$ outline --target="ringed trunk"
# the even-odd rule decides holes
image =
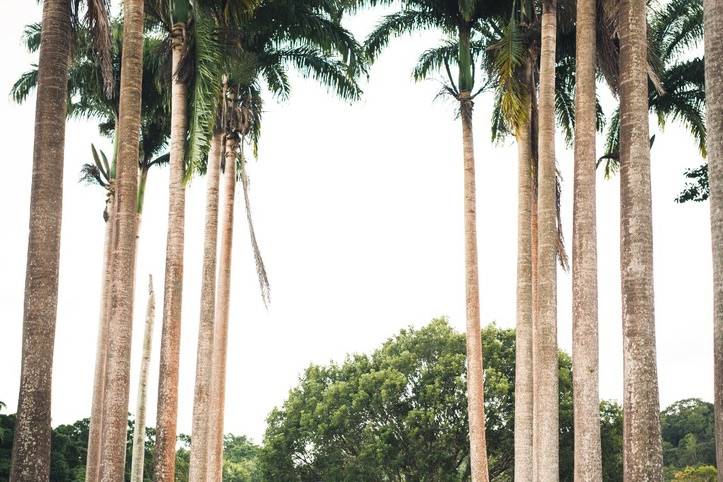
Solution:
[[[557,328],[556,293],[557,243],[558,238],[557,223],[555,142],[555,66],[556,44],[556,0],[543,1],[539,101],[539,137],[538,244],[537,316],[534,323],[533,334],[536,341],[534,360],[534,377],[535,417],[533,441],[535,475],[535,482],[555,482],[559,480],[559,413]]]
[[[185,24],[174,24],[172,40],[171,118],[169,193],[169,206],[163,302],[162,332],[160,346],[160,359],[156,430],[156,448],[154,456],[154,481],[159,482],[175,482],[175,476],[177,415],[178,407],[178,380],[180,348],[185,217],[185,139],[187,127],[186,101],[187,97],[187,86],[175,77],[185,48]]]
[[[652,216],[648,113],[647,6],[645,0],[622,0],[620,6],[620,173],[622,317],[623,325],[624,381],[624,434],[623,451],[624,481],[662,481],[662,448],[659,409],[654,310]]]
[[[224,137],[223,133],[216,133],[213,138],[210,153],[208,158],[206,216],[201,293],[196,369],[190,461],[189,480],[196,481],[206,481],[208,476],[208,455],[211,371],[215,309],[216,265],[218,226],[219,181],[222,142]]]
[[[25,285],[20,386],[11,463],[10,480],[16,482],[48,480],[50,467],[52,370],[57,306],[65,131],[67,104],[67,83],[71,33],[70,16],[70,2],[66,0],[46,0],[43,5],[41,42],[39,55],[36,111],[26,276]]]
[[[574,180],[572,295],[573,305],[573,393],[574,415],[574,478],[576,482],[597,482],[602,480],[602,468],[599,411],[599,395],[597,261],[596,218],[596,96],[595,81],[596,59],[596,0],[577,0],[576,54],[575,149]]]
[[[131,482],[143,482],[145,446],[146,408],[148,378],[152,346],[153,328],[155,313],[155,296],[153,288],[152,276],[149,274],[149,288],[143,344],[142,359],[140,369],[135,424],[132,453]]]
[[[479,289],[476,220],[476,204],[475,171],[472,120],[472,102],[469,91],[464,91],[460,93],[463,146],[464,174],[464,214],[465,238],[466,307],[467,396],[468,404],[471,474],[473,482],[489,482],[485,427],[483,361],[479,307]]]
[[[85,481],[90,482],[98,482],[100,474],[100,455],[102,439],[102,418],[105,383],[105,372],[107,352],[107,342],[109,327],[109,321],[110,299],[109,292],[112,280],[112,253],[116,243],[114,226],[115,220],[115,207],[113,191],[114,188],[112,184],[109,189],[109,198],[107,204],[108,219],[105,228],[104,258],[103,262],[104,270],[102,282],[99,323],[96,347],[96,356],[92,402],[86,463],[86,474]]]
[[[711,226],[713,255],[714,297],[714,373],[716,444],[716,456],[718,471],[718,481],[723,482],[723,86],[720,81],[720,73],[723,68],[723,0],[704,0],[705,42],[705,69],[706,81],[707,143],[710,192]]]
[[[140,131],[143,51],[144,4],[142,0],[125,0],[124,5],[123,52],[121,67],[120,108],[118,131],[119,149],[118,153],[116,202],[118,203],[117,212],[118,245],[113,253],[113,275],[111,289],[110,325],[106,366],[106,383],[104,401],[100,480],[104,482],[123,482],[125,461],[130,368],[136,229],[136,212],[138,173],[138,142]]]
[[[532,164],[531,125],[529,118],[531,111],[528,98],[528,120],[516,130],[516,138],[518,153],[519,176],[518,181],[518,228],[516,336],[514,436],[515,451],[514,458],[515,462],[514,477],[517,482],[532,482],[533,390],[532,327],[532,269],[531,236]],[[531,83],[530,67],[528,63],[526,81]]]
[[[226,139],[226,155],[223,192],[223,205],[220,222],[221,234],[216,311],[215,318],[212,363],[211,408],[209,416],[210,425],[209,430],[209,444],[208,481],[213,482],[221,482],[223,470],[223,451],[226,371],[230,291],[233,237],[234,207],[236,180],[236,141],[232,139]]]

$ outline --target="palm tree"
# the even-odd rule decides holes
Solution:
[[[596,191],[595,187],[596,163],[595,149],[597,116],[596,107],[596,44],[597,0],[578,0],[576,20],[575,131],[575,156],[572,266],[573,274],[573,344],[574,468],[575,480],[593,482],[602,480],[602,464],[599,413],[599,392],[597,286]]]
[[[651,187],[650,176],[650,153],[648,125],[648,54],[646,9],[646,0],[622,0],[620,4],[620,101],[621,259],[624,372],[624,471],[626,480],[662,480],[662,456],[656,359],[653,282]]]
[[[386,17],[369,36],[366,43],[367,50],[372,58],[376,57],[393,36],[425,29],[435,28],[455,37],[453,41],[441,47],[427,51],[423,54],[415,71],[415,78],[423,78],[434,69],[445,67],[449,83],[445,89],[458,101],[462,128],[464,179],[465,247],[467,328],[468,410],[470,429],[470,460],[472,481],[489,481],[485,431],[483,382],[483,367],[480,332],[477,252],[475,174],[472,127],[473,100],[481,91],[474,92],[474,54],[476,50],[473,35],[474,29],[479,29],[486,18],[508,11],[506,7],[497,2],[468,1],[452,2],[442,2],[431,0],[411,0],[404,3],[400,12]],[[456,52],[451,58],[458,67],[459,75],[456,84],[451,74],[449,53],[456,45]]]
[[[131,482],[143,482],[145,446],[146,405],[148,378],[152,343],[153,327],[155,315],[155,296],[153,288],[152,276],[149,274],[149,289],[147,305],[141,364],[138,389],[138,393],[135,417],[135,427],[133,439],[131,475]]]
[[[539,202],[538,207],[538,272],[537,315],[533,323],[534,404],[535,408],[533,434],[533,478],[538,481],[551,481],[559,479],[558,428],[558,396],[557,324],[556,303],[556,278],[558,243],[557,208],[557,178],[555,158],[555,65],[557,34],[557,0],[542,0],[539,105],[539,123],[538,144],[539,148],[538,187]]]
[[[723,66],[723,27],[720,22],[723,17],[723,0],[705,0],[705,71],[707,103],[707,123],[709,131],[708,144],[710,191],[711,225],[713,253],[714,293],[714,366],[716,441],[716,457],[718,468],[723,467],[723,247],[723,88],[719,80],[719,74]],[[723,482],[723,470],[719,470],[718,481]]]
[[[57,308],[58,277],[65,129],[65,120],[67,109],[67,81],[73,22],[71,16],[80,14],[77,10],[79,4],[64,0],[49,0],[44,3],[42,21],[43,28],[39,43],[39,56],[37,82],[39,87],[37,95],[27,263],[23,323],[22,363],[16,427],[14,437],[10,478],[14,481],[31,481],[48,479],[50,467],[50,418],[53,351]],[[86,15],[95,39],[98,53],[107,75],[108,58],[106,49],[107,21],[107,6],[102,2],[88,2]],[[111,93],[110,78],[106,75],[106,93]]]
[[[110,323],[103,416],[103,439],[101,449],[101,462],[100,479],[104,481],[122,481],[124,472],[129,386],[132,321],[136,228],[138,145],[141,120],[141,96],[143,61],[144,3],[140,0],[127,0],[124,4],[123,17],[124,17],[118,128],[118,157],[116,169],[116,213],[115,224],[118,240],[113,250],[113,261],[110,303]]]
[[[191,479],[205,474],[211,480],[221,480],[226,356],[230,286],[230,268],[233,225],[233,201],[238,170],[243,183],[251,240],[264,303],[268,303],[268,281],[257,243],[250,215],[247,178],[243,166],[243,146],[248,137],[256,147],[258,141],[261,101],[258,84],[263,79],[272,94],[283,98],[289,94],[287,67],[295,67],[303,76],[310,76],[335,91],[340,97],[350,100],[358,98],[360,91],[354,79],[359,72],[356,59],[360,57],[360,48],[351,35],[334,20],[330,6],[316,1],[269,0],[260,4],[252,15],[237,15],[235,25],[225,16],[216,18],[223,44],[228,45],[226,72],[218,115],[221,130],[213,137],[212,150],[221,151],[221,141],[226,142],[221,162],[225,172],[225,203],[223,211],[221,257],[217,281],[209,275],[206,283],[217,282],[216,300],[206,298],[203,305],[216,310],[205,315],[211,317],[211,323],[202,324],[203,341],[199,335],[199,354],[197,362],[197,392],[204,396],[194,404],[195,419],[207,420],[206,424],[195,423],[192,439]],[[212,286],[204,290],[203,297],[215,294]],[[236,169],[239,157],[241,165]]]

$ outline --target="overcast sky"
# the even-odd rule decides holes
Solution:
[[[447,316],[456,329],[464,330],[463,218],[461,130],[451,102],[432,101],[441,84],[434,80],[414,84],[410,74],[416,56],[439,39],[433,33],[396,41],[371,70],[362,101],[349,105],[335,99],[313,82],[294,77],[292,98],[282,103],[267,101],[259,158],[249,166],[257,234],[270,276],[273,302],[267,311],[261,302],[244,215],[236,216],[229,343],[226,431],[262,440],[267,413],[283,401],[308,364],[343,360],[347,353],[369,352],[403,327],[424,325],[434,317]],[[650,131],[658,133],[652,152],[656,313],[661,404],[692,396],[712,400],[712,279],[708,205],[679,205],[673,201],[683,185],[682,171],[702,164],[694,142],[680,126],[669,124],[663,134],[653,122]],[[78,184],[80,166],[90,159],[90,142],[110,151],[110,142],[99,135],[94,121],[72,121],[67,124],[60,285],[53,384],[53,424],[69,423],[89,415],[92,388],[102,266],[104,194],[100,188]],[[35,2],[0,2],[0,40],[4,53],[0,79],[0,142],[5,160],[0,185],[0,368],[0,398],[12,413],[16,410],[20,368],[22,312],[33,139],[34,97],[19,107],[6,95],[15,79],[38,59],[26,53],[19,42],[23,26],[40,19],[40,6]],[[515,320],[517,212],[517,160],[513,142],[493,146],[489,139],[490,96],[478,98],[475,109],[481,321],[513,328]],[[621,306],[619,272],[619,182],[599,177],[598,198],[601,398],[622,398]],[[187,192],[185,265],[180,388],[179,432],[190,432],[199,308],[206,180],[193,180]],[[167,169],[156,169],[149,176],[139,246],[132,360],[131,409],[135,404],[147,275],[152,274],[160,294],[164,275],[167,209]],[[572,152],[558,136],[557,154],[564,181],[562,212],[568,246],[572,237]],[[571,275],[559,271],[558,318],[560,348],[571,351]],[[162,301],[159,297],[152,360],[148,425],[154,425]],[[359,37],[368,33],[383,11],[377,10],[350,19],[349,26]],[[606,93],[606,112],[614,104]],[[242,214],[241,196],[235,208]]]

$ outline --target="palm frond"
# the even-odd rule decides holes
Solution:
[[[416,10],[411,8],[407,8],[399,12],[385,16],[372,32],[367,38],[364,45],[367,55],[372,59],[376,59],[384,48],[387,46],[390,40],[399,36],[421,30],[433,28],[437,28],[447,33],[452,33],[455,29],[450,27],[438,13],[432,10]]]

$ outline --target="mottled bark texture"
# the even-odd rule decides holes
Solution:
[[[135,424],[132,453],[131,482],[143,482],[145,445],[146,412],[147,400],[147,391],[149,371],[152,346],[153,328],[155,315],[155,297],[151,275],[149,275],[148,295],[144,335],[138,387],[138,392],[136,405]]]
[[[102,421],[105,384],[105,372],[108,343],[110,299],[109,293],[111,284],[112,268],[112,253],[117,241],[114,228],[115,220],[114,184],[111,180],[106,210],[108,217],[105,227],[105,238],[103,268],[103,277],[101,287],[101,297],[98,334],[96,346],[96,354],[91,412],[86,460],[86,482],[98,482],[100,475],[100,456],[102,440]]]
[[[714,383],[716,434],[716,457],[718,470],[718,481],[723,482],[723,84],[719,76],[723,69],[723,0],[704,0],[705,15],[705,62],[707,118],[707,143],[709,170],[711,222],[713,257],[714,293]]]
[[[179,356],[180,352],[185,216],[185,143],[187,124],[186,104],[187,98],[187,86],[175,77],[184,51],[186,35],[184,24],[175,24],[172,36],[171,116],[169,195],[169,203],[164,288],[163,309],[156,425],[156,449],[154,455],[154,482],[175,482],[175,474],[178,398]]]
[[[533,335],[535,339],[534,378],[535,416],[533,442],[535,460],[533,477],[536,482],[555,482],[559,480],[559,456],[558,451],[559,413],[556,288],[557,250],[556,164],[555,157],[555,63],[556,41],[556,0],[545,0],[543,4],[539,99],[539,188],[538,221],[539,229],[537,303],[538,314],[533,325]]]
[[[460,103],[462,126],[464,175],[464,218],[465,242],[466,311],[467,392],[468,402],[471,473],[473,482],[489,482],[486,444],[484,400],[484,379],[479,306],[479,288],[477,247],[475,169],[472,118],[473,105],[469,92],[463,91],[460,95]]]
[[[533,371],[532,348],[532,258],[531,248],[532,166],[531,124],[528,116],[527,121],[517,129],[516,140],[518,151],[518,245],[517,264],[516,337],[514,446],[515,456],[514,477],[516,482],[532,482],[533,418]],[[531,84],[530,67],[528,63],[525,80]],[[532,115],[528,98],[527,115]]]
[[[61,226],[65,125],[67,106],[67,82],[71,32],[70,19],[70,2],[66,0],[46,0],[43,5],[41,41],[39,55],[29,228],[24,303],[21,374],[16,423],[13,446],[10,480],[15,482],[48,480],[50,467],[52,370],[57,307],[59,258]]]
[[[657,482],[662,480],[662,456],[655,337],[653,273],[652,207],[649,151],[646,0],[621,0],[619,14],[620,50],[620,148],[621,270],[624,366],[624,447],[623,451],[624,477],[625,482]]]
[[[596,60],[596,0],[577,0],[575,120],[573,236],[572,257],[573,349],[574,475],[575,482],[598,482],[602,480],[602,468],[599,411],[599,374],[596,212],[596,91],[595,82]]]
[[[124,16],[118,132],[118,155],[116,177],[116,197],[117,209],[116,226],[119,241],[113,252],[113,272],[110,296],[110,318],[103,417],[103,438],[101,452],[100,481],[105,482],[120,482],[124,480],[130,371],[136,229],[136,211],[138,172],[138,141],[140,133],[143,47],[144,5],[143,0],[125,0],[123,7]]]
[[[191,443],[189,480],[206,481],[208,474],[208,448],[211,375],[215,304],[218,225],[219,185],[219,175],[221,159],[221,145],[224,135],[216,133],[212,140],[211,152],[208,156],[206,214],[201,289],[200,314],[198,336]]]
[[[208,482],[222,482],[226,371],[230,293],[233,235],[235,190],[236,184],[236,170],[237,144],[235,140],[229,138],[226,142],[226,154],[223,190],[223,202],[220,223],[220,250],[218,264],[217,296],[213,344],[212,367],[211,403],[209,417],[209,441]]]

